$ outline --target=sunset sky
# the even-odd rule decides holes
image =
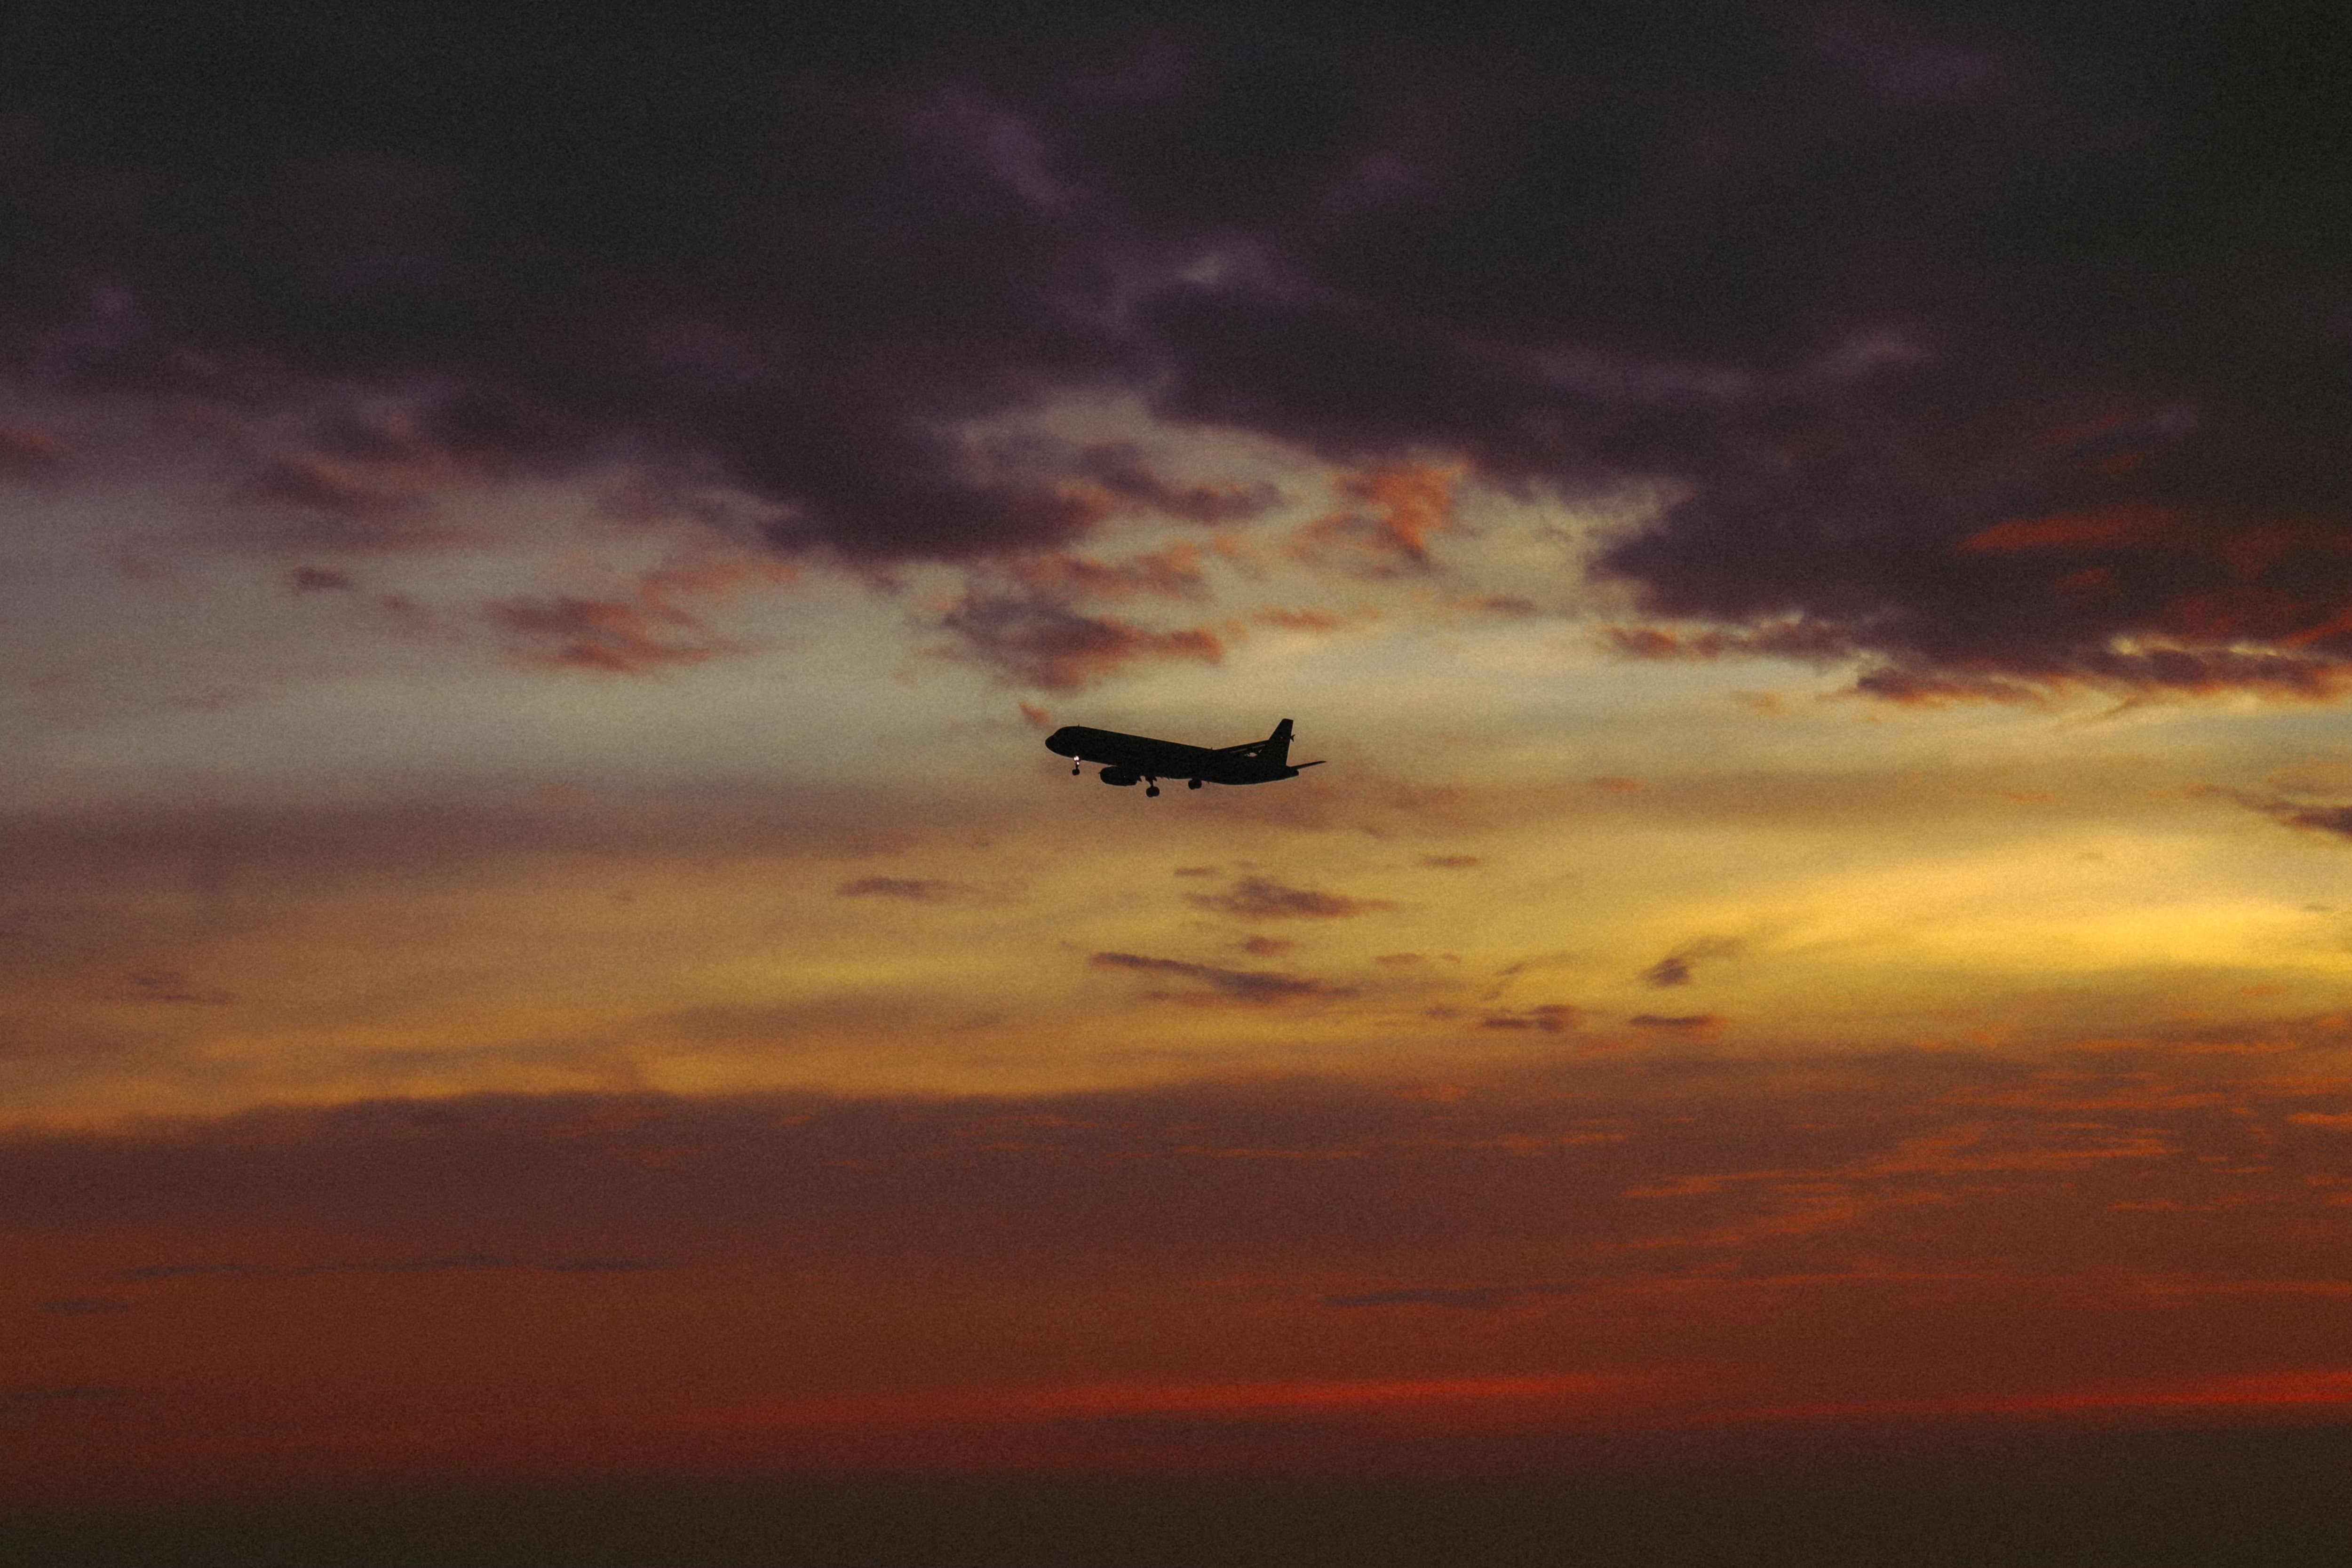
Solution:
[[[2233,1497],[2341,1471],[2352,1384],[2352,116],[2337,75],[2347,22],[2257,5],[1595,4],[1373,25],[1339,9],[335,6],[189,2],[0,11],[0,1515],[99,1532],[165,1508],[286,1507],[416,1489],[1004,1480],[1068,1488],[1358,1479],[1553,1488],[1605,1472],[1654,1489],[1810,1487],[1842,1443],[2000,1456],[2174,1436],[2168,1471]],[[1041,743],[1069,722],[1228,746],[1292,718],[1306,775],[1257,788],[1105,789]]]

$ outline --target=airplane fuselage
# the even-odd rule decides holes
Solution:
[[[1105,783],[1124,784],[1172,778],[1230,785],[1252,784],[1296,777],[1302,769],[1286,762],[1289,721],[1286,721],[1268,740],[1231,748],[1212,749],[1082,726],[1066,726],[1055,731],[1045,742],[1047,749],[1076,763],[1086,762],[1103,765]]]

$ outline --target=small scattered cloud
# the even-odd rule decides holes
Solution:
[[[1484,858],[1471,855],[1433,855],[1422,857],[1418,864],[1425,868],[1442,869],[1463,869],[1473,868],[1484,864]]]
[[[1688,944],[1661,959],[1643,972],[1642,980],[1651,987],[1666,988],[1689,984],[1696,977],[1696,967],[1699,963],[1736,956],[1742,951],[1742,944],[1734,939],[1706,938]]]
[[[567,595],[550,598],[513,598],[491,603],[488,612],[497,623],[521,639],[519,654],[523,662],[541,668],[616,673],[639,673],[669,667],[698,664],[731,650],[732,645],[712,637],[701,619],[681,611],[652,609],[641,603],[616,599],[597,600]]]
[[[1725,1021],[1720,1016],[1710,1014],[1671,1016],[1643,1014],[1628,1018],[1629,1025],[1636,1027],[1690,1035],[1704,1035],[1718,1030]]]
[[[1078,690],[1136,662],[1147,660],[1192,660],[1213,664],[1222,662],[1225,647],[1216,634],[1204,628],[1156,631],[1122,619],[1085,613],[1053,595],[1027,589],[1017,591],[976,590],[967,594],[942,616],[940,625],[960,637],[970,656],[1011,681],[1050,691]]]
[[[1475,612],[1507,619],[1526,619],[1540,615],[1541,607],[1534,601],[1522,595],[1475,595],[1456,602],[1459,607]]]
[[[340,570],[301,565],[289,574],[289,581],[291,589],[298,594],[319,593],[348,593],[356,591],[356,584],[349,574]]]
[[[1265,957],[1278,956],[1295,950],[1299,945],[1296,941],[1256,934],[1234,943],[1237,948],[1253,955]]]
[[[1374,618],[1371,612],[1360,610],[1345,615],[1318,608],[1290,608],[1268,606],[1253,613],[1250,618],[1255,623],[1278,630],[1326,635],[1338,631],[1351,623]]]
[[[1025,722],[1030,728],[1040,731],[1047,731],[1053,728],[1050,713],[1045,708],[1022,700],[1017,706]]]
[[[1693,631],[1654,625],[1616,626],[1603,629],[1601,646],[1619,657],[1647,661],[1688,660],[1712,661],[1727,657],[1773,658],[1810,663],[1830,663],[1853,657],[1858,649],[1845,631],[1830,625],[1800,617],[1735,629],[1713,628]]]
[[[1242,879],[1225,894],[1187,894],[1188,900],[1198,907],[1243,920],[1311,919],[1347,918],[1395,909],[1394,902],[1286,886],[1267,879],[1252,877]]]
[[[2294,806],[2282,813],[2278,818],[2289,826],[2352,838],[2352,805],[2305,805]]]
[[[220,1006],[236,1004],[240,998],[226,991],[193,984],[178,970],[158,968],[137,971],[127,976],[133,1000],[188,1005]]]
[[[1043,595],[1065,602],[1084,598],[1126,598],[1139,595],[1171,599],[1200,599],[1208,593],[1201,546],[1185,541],[1161,550],[1110,563],[1068,552],[1027,556],[1004,563],[1001,568],[1005,576]]]
[[[1282,502],[1282,492],[1272,484],[1242,485],[1171,482],[1150,467],[1138,447],[1123,443],[1107,443],[1086,447],[1074,466],[1077,473],[1099,487],[1125,510],[1144,511],[1205,526],[1250,521]]]
[[[1216,868],[1213,866],[1188,866],[1172,868],[1171,875],[1175,877],[1191,879],[1206,878],[1215,875]]]
[[[1434,564],[1429,547],[1430,539],[1454,527],[1454,489],[1462,473],[1458,468],[1393,462],[1340,478],[1336,486],[1349,504],[1304,527],[1295,538],[1295,552],[1308,563],[1345,564],[1364,576],[1392,576],[1403,572],[1428,572]]]
[[[1486,1029],[1510,1031],[1531,1031],[1553,1034],[1570,1033],[1583,1026],[1584,1015],[1578,1007],[1563,1004],[1543,1004],[1522,1009],[1490,1012],[1480,1018],[1479,1026]]]
[[[1690,984],[1693,973],[1689,960],[1683,955],[1669,955],[1649,967],[1643,974],[1643,983],[1654,987],[1671,987]]]
[[[2207,797],[2226,799],[2289,827],[2344,838],[2352,838],[2352,805],[2292,795],[2263,795],[2219,786],[2209,786],[2194,793]]]
[[[1855,680],[1855,691],[1902,706],[1936,709],[1956,703],[1990,703],[2030,707],[2045,705],[2050,700],[2049,692],[2034,685],[1999,676],[1969,672],[1954,674],[1937,670],[1885,665],[1862,673]]]
[[[1592,787],[1603,794],[1622,795],[1639,794],[1646,790],[1648,784],[1643,780],[1635,777],[1617,775],[1602,775],[1590,780]]]
[[[877,876],[845,882],[835,889],[835,896],[883,898],[905,901],[932,903],[954,900],[972,895],[976,891],[971,886],[950,880],[884,877]]]
[[[785,563],[741,555],[686,556],[642,573],[621,593],[604,597],[572,595],[511,597],[489,605],[490,618],[520,639],[517,653],[523,662],[541,668],[627,674],[701,663],[742,648],[715,632],[707,618],[707,607],[728,604],[747,589],[782,584],[794,580],[797,572]]]
[[[372,521],[392,514],[416,510],[423,503],[422,491],[409,483],[389,482],[357,467],[311,456],[281,457],[266,464],[246,487],[247,499],[275,506],[320,513],[353,521]]]
[[[1310,997],[1335,998],[1354,994],[1352,991],[1309,977],[1269,972],[1241,971],[1181,961],[1114,952],[1095,952],[1088,962],[1096,967],[1168,974],[1199,983],[1221,996],[1249,1005],[1272,1005]]]

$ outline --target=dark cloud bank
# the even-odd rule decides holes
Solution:
[[[1444,24],[1373,26],[1330,10],[795,8],[662,11],[194,4],[11,8],[0,37],[0,360],[19,384],[306,412],[311,471],[336,476],[332,510],[404,502],[422,473],[541,471],[618,457],[683,487],[735,487],[772,543],[866,559],[972,558],[1066,542],[1119,509],[1214,522],[1249,514],[1215,475],[1161,474],[1131,449],[973,445],[961,428],[1061,394],[1133,393],[1170,420],[1253,430],[1349,463],[1430,453],[1466,461],[1490,483],[1570,496],[1650,486],[1666,508],[1600,558],[1653,616],[1715,629],[1633,628],[1633,652],[1867,658],[1864,688],[1898,700],[2028,695],[2051,682],[2326,692],[2352,657],[2347,142],[2342,11],[2258,5],[1614,4],[1460,13]],[[53,451],[37,434],[11,437],[19,468]]]
[[[2185,1410],[2118,1422],[1954,1417],[1926,1427],[1768,1410],[1747,1421],[1420,1437],[1380,1428],[1348,1448],[1345,1412],[1237,1409],[1062,1416],[1092,1468],[1019,1474],[982,1427],[952,1475],[792,1473],[772,1456],[695,1479],[701,1438],[657,1430],[622,1458],[597,1447],[593,1482],[387,1488],[353,1500],[300,1491],[200,1508],[67,1509],[0,1492],[0,1562],[36,1563],[1632,1563],[2284,1564],[2342,1560],[2341,1305],[2352,1249],[2341,1215],[2348,1113],[2310,1068],[2334,1058],[2340,1018],[2259,1041],[2313,1055],[2215,1055],[2219,1037],[2032,1057],[1924,1051],[1769,1066],[1696,1055],[1556,1063],[1502,1079],[1385,1085],[1274,1079],[1003,1100],[499,1096],[255,1111],[216,1121],[0,1138],[0,1225],[27,1261],[0,1314],[55,1370],[0,1387],[0,1428],[27,1435],[1,1472],[39,1468],[60,1445],[107,1472],[144,1444],[192,1440],[208,1483],[226,1454],[203,1384],[75,1373],[104,1335],[165,1334],[202,1366],[218,1352],[194,1327],[311,1303],[343,1347],[385,1324],[430,1368],[488,1332],[511,1360],[602,1367],[614,1347],[754,1325],[760,1342],[827,1331],[826,1297],[885,1302],[866,1353],[944,1376],[990,1337],[993,1299],[1028,1345],[1039,1321],[1106,1290],[1120,1321],[1210,1314],[1234,1343],[1311,1344],[1327,1377],[1416,1354],[1547,1314],[1543,1365],[1713,1367],[1696,1396],[1738,1405],[1747,1384],[1871,1402],[1933,1392],[2175,1385],[2179,1375],[2315,1372],[2313,1409]],[[1290,1458],[1338,1443],[1339,1469],[1234,1468],[1236,1455]],[[774,1388],[773,1366],[714,1384],[731,1403]],[[1189,1456],[1173,1472],[1122,1468],[1132,1454]],[[1440,1355],[1445,1374],[1493,1365],[1476,1350]],[[697,1315],[747,1289],[747,1321]],[[523,1287],[532,1312],[483,1310]]]

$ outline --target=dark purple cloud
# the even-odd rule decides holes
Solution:
[[[2333,60],[2352,21],[2269,7],[1721,3],[1488,8],[1413,26],[1311,13],[1131,6],[993,16],[917,5],[672,13],[200,4],[161,9],[100,4],[14,11],[0,30],[0,374],[18,383],[309,415],[310,448],[257,476],[252,504],[295,510],[362,543],[394,525],[420,475],[541,473],[622,459],[681,492],[716,479],[749,498],[742,522],[778,546],[871,560],[995,557],[1061,548],[1120,510],[1220,524],[1255,517],[1274,497],[1126,447],[989,450],[961,432],[1058,395],[1129,395],[1170,419],[1242,428],[1357,465],[1444,456],[1495,484],[1576,497],[1641,484],[1667,501],[1599,558],[1652,616],[1715,627],[1649,648],[1869,659],[1864,689],[1903,700],[2028,694],[2053,682],[2326,692],[2352,653],[2352,291],[2340,261],[2352,237],[2352,120]],[[1050,685],[1120,636],[1066,605],[981,599],[958,627],[1016,675]]]

